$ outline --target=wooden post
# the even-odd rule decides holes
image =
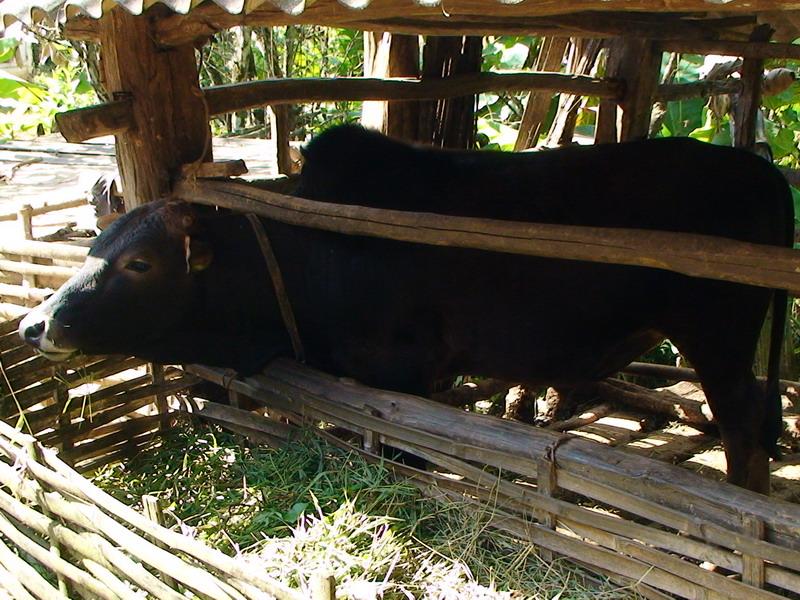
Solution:
[[[743,553],[742,558],[742,581],[747,584],[757,588],[763,588],[765,583],[765,564],[763,560],[758,557]],[[744,515],[743,520],[744,534],[757,540],[763,540],[765,536],[765,525],[762,520],[752,515]]]
[[[421,141],[448,148],[470,148],[474,147],[475,131],[475,95],[429,102],[425,102],[420,110],[420,137]],[[480,73],[481,61],[482,38],[473,36],[442,37],[428,36],[423,51],[423,79],[443,79],[457,74],[472,73]]]
[[[578,112],[583,98],[578,95],[561,94],[558,108],[546,142],[547,146],[560,146],[571,145],[577,120]],[[572,44],[571,56],[568,62],[567,72],[577,75],[589,74],[595,66],[602,45],[600,39],[573,39]]]
[[[311,600],[335,600],[336,597],[335,580],[334,576],[329,574],[316,574],[311,577],[310,586]]]
[[[290,124],[289,113],[290,107],[287,105],[273,105],[268,107],[268,111],[270,115],[270,126],[271,136],[276,148],[276,157],[277,169],[280,174],[287,175],[292,174],[292,161],[290,153],[289,134],[289,122]]]
[[[163,527],[165,526],[163,512],[157,498],[151,495],[143,495],[142,502],[143,512],[148,519]],[[159,572],[159,577],[164,584],[173,589],[178,589],[175,580],[170,576],[163,572]],[[167,545],[152,536],[147,536],[151,542],[160,548],[167,549]]]
[[[553,94],[545,91],[531,91],[528,97],[514,149],[518,151],[535,147],[542,131],[541,129],[548,112]],[[543,39],[540,51],[533,68],[534,72],[560,72],[564,53],[569,43],[569,38],[563,37],[549,37]]]
[[[19,209],[17,215],[17,219],[21,226],[24,240],[33,240],[32,223],[32,214],[33,210],[30,204],[26,204]],[[23,287],[34,288],[38,288],[36,275],[31,273],[27,274],[23,273],[22,280]],[[28,255],[20,256],[20,262],[33,264],[33,257]],[[27,300],[23,303],[27,306],[35,306],[37,302],[33,302]]]
[[[649,132],[652,106],[660,75],[661,51],[653,41],[641,38],[620,38],[609,43],[606,73],[608,77],[622,79],[625,83],[625,90],[619,105],[622,111],[619,119],[614,101],[603,101],[600,105],[596,135],[596,142],[610,142],[618,140],[611,139],[615,129],[619,131],[618,135],[619,141],[626,141],[646,138]]]
[[[364,35],[365,54],[364,67],[364,77],[419,77],[419,41],[417,36],[413,36],[366,31]],[[362,102],[362,125],[377,129],[393,137],[414,141],[419,140],[419,119],[420,103],[406,101],[396,102],[375,100]]]
[[[200,160],[211,161],[211,137],[206,107],[199,85],[194,46],[190,43],[165,50],[156,47],[152,30],[154,20],[165,13],[166,7],[157,6],[147,11],[147,15],[133,16],[119,5],[105,13],[99,25],[100,32],[102,64],[107,88],[116,100],[130,100],[134,127],[116,134],[117,159],[125,191],[126,207],[130,209],[168,194],[182,164]]]
[[[69,393],[68,386],[63,383],[64,368],[56,366],[52,368],[52,377],[56,382],[56,386],[54,392],[54,403],[58,410],[57,425],[59,433],[61,452],[65,453],[73,448],[74,444],[70,429],[71,421],[68,404],[69,400]]]
[[[736,101],[733,117],[734,125],[734,146],[753,150],[756,140],[756,124],[761,102],[762,85],[764,74],[764,59],[759,57],[745,57],[742,62],[741,75],[743,90]],[[750,37],[750,42],[767,42],[771,36],[773,31],[768,25],[756,27]]]
[[[388,65],[388,77],[419,77],[419,37],[415,36],[393,34],[390,41]],[[411,141],[419,141],[419,126],[420,102],[394,102],[388,101],[386,105],[386,112],[385,133],[390,136]]]
[[[555,497],[557,489],[557,478],[555,460],[554,456],[548,456],[537,459],[537,488],[539,493],[547,498],[551,498]],[[557,523],[557,516],[551,513],[546,513],[543,519],[543,525],[549,529],[555,530]],[[548,563],[553,561],[554,557],[553,553],[549,550],[540,547],[539,553],[542,559]]]
[[[162,416],[160,423],[160,428],[164,430],[168,422],[168,418],[169,408],[166,395],[158,390],[155,395],[155,402],[158,414]],[[161,388],[165,382],[164,369],[163,365],[155,363],[148,363],[147,366],[148,373],[150,374],[153,384]]]

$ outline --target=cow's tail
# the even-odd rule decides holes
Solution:
[[[773,304],[767,377],[765,393],[765,418],[761,442],[762,446],[772,458],[777,460],[781,458],[777,442],[781,435],[783,426],[782,415],[782,404],[780,390],[780,375],[781,353],[783,345],[788,302],[788,294],[786,290],[775,290],[773,297]]]

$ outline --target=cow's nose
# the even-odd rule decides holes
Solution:
[[[26,342],[35,346],[38,346],[41,338],[46,328],[46,324],[44,320],[40,320],[28,326],[24,329],[23,336]]]

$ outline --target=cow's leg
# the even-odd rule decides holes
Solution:
[[[739,321],[722,319],[713,323],[697,321],[681,331],[669,333],[671,338],[697,371],[710,408],[720,431],[727,461],[727,478],[730,483],[762,493],[769,494],[769,456],[762,444],[766,401],[764,389],[756,381],[752,371],[752,362],[760,326],[758,311],[743,311]]]
[[[696,369],[711,410],[721,434],[726,456],[728,482],[765,494],[769,492],[769,445],[775,441],[766,439],[766,394],[762,386],[757,383],[751,369],[760,331],[770,300],[770,293],[766,290],[733,285],[720,282],[702,282],[691,295],[694,301],[683,305],[685,312],[672,314],[667,327],[663,329]]]
[[[722,374],[711,377],[695,365],[703,383],[703,387],[709,404],[720,431],[727,461],[727,479],[730,483],[768,495],[770,490],[769,475],[769,455],[762,445],[761,441],[764,418],[764,390],[758,385],[752,372],[733,374]]]

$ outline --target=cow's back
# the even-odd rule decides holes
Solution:
[[[412,146],[360,128],[350,126],[331,129],[309,144],[298,194],[313,199],[367,206],[509,220],[604,227],[624,227],[717,235],[751,242],[785,245],[791,244],[792,200],[784,178],[765,160],[742,150],[711,145],[686,138],[668,138],[625,143],[517,153],[482,151],[454,151]]]

